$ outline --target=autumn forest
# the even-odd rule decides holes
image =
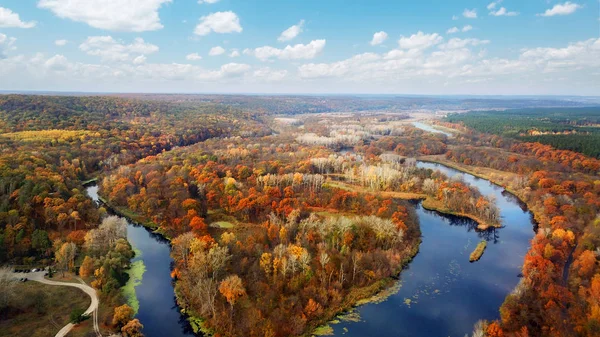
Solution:
[[[501,289],[503,302],[493,306],[491,317],[469,312],[467,334],[475,336],[600,336],[600,163],[591,138],[570,146],[571,140],[554,140],[551,133],[576,128],[580,133],[555,135],[580,140],[583,131],[595,136],[599,109],[564,108],[547,112],[551,118],[545,119],[544,109],[462,113],[446,116],[423,110],[411,111],[405,98],[391,99],[217,96],[177,95],[79,96],[4,95],[0,97],[0,265],[6,266],[0,273],[0,337],[14,335],[31,311],[42,321],[51,313],[52,298],[41,296],[38,302],[20,299],[34,284],[16,282],[9,275],[23,269],[45,269],[52,279],[80,281],[94,289],[101,303],[93,317],[71,312],[74,336],[102,335],[153,336],[151,326],[160,322],[147,319],[140,288],[152,283],[152,266],[137,263],[151,252],[132,242],[132,230],[143,228],[145,233],[168,248],[167,294],[186,335],[275,337],[338,334],[331,326],[342,318],[361,322],[356,306],[384,302],[402,287],[403,277],[419,270],[410,263],[428,253],[419,249],[432,234],[424,234],[425,214],[461,223],[460,232],[478,238],[457,258],[466,263],[461,277],[468,277],[468,265],[484,267],[496,246],[511,253],[496,237],[515,224],[503,215],[504,201],[460,177],[435,168],[434,164],[480,179],[513,198],[534,224],[525,229],[528,242],[521,246],[525,255],[515,257],[520,273],[510,276],[510,289],[490,285],[491,289]],[[503,113],[519,115],[526,123],[498,125]],[[419,297],[401,299],[406,307],[419,305]],[[469,104],[494,107],[502,102],[483,101]],[[442,244],[461,246],[466,244],[449,238]],[[581,118],[576,122],[565,122],[565,113]],[[97,188],[97,199],[91,198],[90,187]],[[440,286],[430,293],[444,293]]]

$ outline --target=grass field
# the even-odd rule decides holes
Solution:
[[[14,302],[16,307],[8,314],[3,314],[0,320],[0,337],[44,337],[53,336],[64,326],[69,323],[69,316],[73,308],[88,309],[91,300],[88,295],[76,288],[45,285],[40,283],[30,281],[23,283],[19,283],[16,288]],[[68,336],[83,336],[92,329],[88,319],[75,333]]]
[[[0,134],[0,137],[7,138],[16,141],[28,142],[43,141],[50,141],[54,140],[59,141],[71,141],[77,138],[93,135],[90,131],[82,130],[42,130],[40,131],[23,131],[19,132],[9,133]]]

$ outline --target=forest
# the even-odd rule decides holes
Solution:
[[[176,300],[194,330],[221,336],[305,336],[357,304],[392,286],[417,253],[422,239],[416,207],[470,219],[480,232],[505,227],[496,201],[462,180],[416,165],[417,160],[440,163],[494,182],[519,198],[534,215],[537,226],[528,252],[524,257],[521,280],[499,309],[498,320],[482,321],[475,326],[475,336],[600,336],[600,197],[600,162],[593,153],[549,143],[535,137],[571,137],[571,134],[529,134],[578,130],[577,136],[595,132],[598,109],[511,110],[500,112],[471,112],[428,122],[453,134],[428,133],[413,126],[407,107],[380,114],[394,99],[385,99],[364,112],[322,113],[344,109],[361,111],[369,99],[283,97],[276,99],[243,97],[178,95],[90,97],[0,95],[0,261],[4,264],[35,266],[52,264],[58,273],[76,273],[95,288],[111,309],[101,318],[103,326],[130,336],[140,336],[141,324],[120,294],[135,250],[127,240],[124,219],[109,214],[119,213],[170,240]],[[16,298],[3,298],[0,308],[3,320],[24,313]],[[99,207],[86,195],[84,185],[96,180],[103,205]],[[485,245],[481,241],[471,260],[481,259]]]
[[[439,172],[417,168],[404,154],[425,155],[444,152],[446,139],[420,131],[395,120],[365,118],[365,122],[348,121],[342,126],[329,125],[309,117],[303,125],[306,132],[294,138],[287,119],[283,125],[274,125],[282,133],[249,141],[243,137],[207,141],[146,158],[133,165],[123,166],[103,179],[100,190],[111,207],[126,211],[138,221],[172,239],[178,302],[201,330],[224,336],[286,336],[305,335],[337,314],[389,285],[418,249],[419,233],[413,206],[406,200],[425,200],[424,206],[447,213],[471,217],[486,226],[500,226],[499,212],[494,202],[463,182],[449,179]],[[352,147],[352,151],[341,155],[336,149]]]
[[[480,111],[463,114],[452,114],[445,119],[451,123],[461,123],[480,132],[495,134],[528,142],[546,144],[558,149],[562,149],[582,153],[591,157],[600,158],[600,108],[538,108],[534,109],[516,109],[501,111]]]
[[[119,288],[128,280],[124,270],[133,254],[127,242],[104,241],[100,248],[90,249],[86,246],[86,240],[106,219],[106,209],[97,207],[85,194],[83,185],[102,173],[151,155],[211,138],[237,134],[262,135],[270,131],[259,122],[261,116],[211,104],[197,105],[192,108],[169,103],[136,100],[111,97],[57,97],[9,95],[0,97],[0,240],[0,263],[34,267],[56,263],[58,270],[78,271],[80,265],[85,264],[84,277],[91,277],[102,294],[104,303],[118,303],[122,301]],[[0,306],[1,317],[8,319],[22,310],[7,301]]]

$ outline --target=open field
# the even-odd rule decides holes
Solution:
[[[90,304],[90,297],[80,290],[73,288],[46,285],[31,281],[20,283],[16,286],[14,303],[16,303],[15,307],[10,312],[1,314],[0,325],[0,337],[44,337],[53,336],[64,326],[69,322],[69,316],[73,308],[80,308],[85,310]],[[72,336],[84,336],[87,332],[93,330],[88,319],[77,328]]]

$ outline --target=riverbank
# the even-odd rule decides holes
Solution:
[[[349,184],[338,181],[327,181],[326,186],[337,188],[347,191],[351,191],[363,193],[367,193],[390,198],[412,201],[422,201],[422,207],[428,210],[437,212],[442,214],[468,218],[474,221],[478,224],[477,228],[482,231],[486,230],[493,227],[500,228],[503,226],[499,223],[495,224],[489,223],[474,215],[462,212],[454,211],[446,207],[438,200],[430,196],[421,193],[401,192],[379,191],[372,191],[362,187]]]
[[[540,222],[539,214],[535,211],[535,207],[528,202],[524,195],[524,191],[518,191],[511,188],[504,183],[503,180],[508,180],[516,178],[518,175],[514,173],[501,171],[485,167],[473,166],[457,163],[448,160],[442,155],[433,155],[431,156],[426,156],[418,157],[417,160],[419,161],[442,165],[453,169],[476,177],[481,179],[486,180],[495,185],[502,188],[516,198],[522,203],[527,206],[527,209],[530,210],[537,224]]]
[[[326,335],[329,333],[318,333],[319,330],[326,331],[331,331],[327,328],[331,324],[335,324],[339,322],[339,318],[346,315],[352,315],[357,321],[361,317],[355,311],[358,307],[372,303],[379,303],[386,300],[389,297],[398,292],[401,286],[400,277],[402,272],[418,254],[421,242],[420,236],[415,242],[410,245],[412,247],[407,253],[394,276],[388,277],[377,282],[369,286],[355,289],[347,296],[340,308],[330,311],[325,318],[317,322],[319,324],[300,337],[308,337],[318,335]]]
[[[504,179],[509,179],[517,175],[513,173],[496,170],[489,168],[461,164],[447,160],[443,155],[432,155],[430,156],[423,156],[415,158],[419,161],[432,163],[442,165],[484,180],[487,180],[493,184],[504,189],[519,199],[521,202],[526,203],[524,197],[517,191],[513,190],[496,177],[500,176]]]
[[[431,211],[435,211],[442,214],[468,218],[474,221],[478,224],[477,229],[483,231],[487,230],[490,228],[501,228],[503,224],[491,224],[485,221],[474,215],[466,213],[453,211],[443,206],[441,202],[431,197],[429,197],[421,203],[422,207],[427,210]]]
[[[134,213],[127,210],[114,207],[98,194],[98,187],[94,185],[87,188],[88,195],[96,202],[104,206],[110,212],[128,221],[127,239],[134,249],[135,253],[131,267],[129,271],[130,278],[127,284],[121,288],[121,294],[126,298],[129,305],[133,307],[136,312],[135,317],[139,319],[145,327],[143,333],[149,337],[169,336],[176,337],[189,337],[194,336],[190,333],[191,327],[182,318],[182,314],[175,300],[173,289],[173,281],[171,274],[170,242],[168,238],[154,229],[151,224],[129,218],[127,214]],[[188,317],[184,313],[183,317]]]

